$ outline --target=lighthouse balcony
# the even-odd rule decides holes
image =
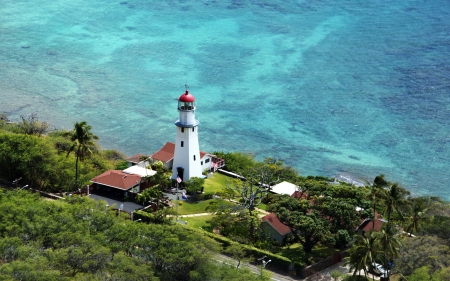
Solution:
[[[178,119],[175,123],[176,126],[186,128],[190,128],[195,127],[199,125],[199,121],[198,120],[194,120],[194,122],[188,123],[183,122],[179,120]]]

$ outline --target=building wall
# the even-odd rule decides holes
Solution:
[[[177,132],[175,146],[175,150],[172,171],[172,179],[176,179],[178,173],[176,168],[180,167],[184,168],[183,181],[187,181],[192,177],[202,177],[202,170],[198,138],[198,127],[181,127],[177,126]]]

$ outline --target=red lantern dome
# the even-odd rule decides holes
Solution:
[[[189,102],[187,103],[193,102],[195,101],[195,97],[194,96],[190,94],[188,90],[186,90],[185,93],[180,96],[179,99],[180,102]]]

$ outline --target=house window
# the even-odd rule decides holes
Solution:
[[[196,161],[196,155],[193,155],[193,160]]]
[[[184,129],[185,128],[181,127],[181,132],[184,133]]]
[[[205,160],[205,163],[209,163],[210,161],[210,159],[209,158]]]
[[[203,165],[203,161],[201,161],[201,165]]]
[[[181,141],[181,147],[184,147],[184,141]]]

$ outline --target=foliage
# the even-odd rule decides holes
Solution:
[[[78,171],[79,169],[78,162],[83,160],[92,153],[92,151],[95,147],[95,140],[98,140],[99,138],[91,132],[92,126],[88,125],[86,121],[80,122],[75,122],[73,131],[65,133],[67,137],[68,136],[73,143],[67,152],[67,156],[74,151],[76,159],[75,168],[76,166],[75,178],[75,182],[78,183]]]
[[[185,183],[185,188],[188,194],[194,194],[198,192],[203,192],[204,184],[205,180],[202,178],[196,177],[192,177],[186,182]]]
[[[115,167],[115,170],[124,170],[128,168],[129,166],[128,161],[124,160],[123,160],[119,162],[118,162]]]
[[[430,271],[430,267],[428,266],[423,266],[423,267],[416,269],[408,278],[409,281],[428,281],[426,280],[435,281],[450,280],[450,267],[440,269],[440,270],[433,272]]]
[[[304,248],[305,252],[310,253],[315,245],[320,242],[331,246],[342,247],[346,245],[349,240],[351,235],[365,213],[359,213],[354,209],[357,207],[370,210],[370,202],[364,199],[365,194],[361,189],[344,183],[338,184],[332,184],[321,179],[308,179],[302,182],[302,193],[299,193],[298,198],[287,196],[274,196],[268,210],[275,213],[280,221],[284,224],[290,227],[291,231]]]
[[[176,213],[170,208],[163,208],[151,213],[149,213],[142,211],[136,210],[138,211],[134,211],[134,219],[136,220],[140,219],[144,222],[148,223],[163,224],[171,224],[172,220],[171,216],[172,216]]]
[[[222,169],[238,174],[242,174],[246,171],[256,166],[257,162],[252,154],[247,153],[233,152],[227,152],[229,153],[215,151],[213,154],[220,158],[225,159],[225,167]]]
[[[117,161],[120,160],[125,160],[126,162],[126,157],[122,152],[115,150],[103,150],[103,155],[104,155],[106,159],[111,160]]]
[[[19,133],[17,134],[35,135],[39,137],[47,132],[49,125],[47,122],[43,122],[38,120],[37,114],[33,113],[34,114],[30,114],[30,116],[26,118],[26,117],[21,115],[21,121],[16,123],[14,123],[12,130],[14,132]]]
[[[105,209],[105,202],[93,201],[87,197],[72,196],[60,201],[49,201],[24,191],[0,192],[0,211],[3,215],[0,224],[0,257],[2,264],[0,268],[1,280],[171,280],[212,280],[216,278],[235,275],[226,271],[219,273],[220,269],[213,262],[212,255],[218,251],[218,244],[201,233],[192,231],[179,225],[148,225],[144,223],[137,223],[114,216]]]
[[[368,269],[374,262],[379,262],[381,251],[378,247],[375,232],[368,232],[367,236],[357,235],[354,236],[355,240],[352,246],[348,251],[349,255],[346,259],[345,263],[350,265],[349,271],[353,271],[353,275],[356,275],[357,272],[363,271],[365,276],[367,277]]]
[[[249,214],[248,212],[243,212],[242,210],[230,209],[224,209],[217,212],[215,216],[211,220],[211,226],[216,229],[220,230],[220,234],[225,236],[229,238],[234,241],[242,243],[251,243],[250,232],[250,226],[256,225],[255,222],[260,220],[257,216]]]
[[[332,272],[331,270],[330,276],[334,279],[332,280],[336,281],[341,277],[344,275],[344,274],[337,270],[333,270]]]
[[[394,271],[402,274],[405,276],[411,275],[416,270],[424,266],[428,266],[427,271],[431,274],[442,268],[450,267],[450,248],[447,241],[433,236],[422,236],[418,237],[409,237],[405,240],[400,250],[398,258],[395,261]]]
[[[344,281],[369,281],[369,279],[368,278],[364,276],[354,275],[347,275],[341,280]]]
[[[60,162],[53,148],[45,139],[33,135],[15,134],[6,132],[0,134],[0,160],[0,177],[11,181],[15,179],[21,178],[21,183],[26,184],[33,188],[50,188],[61,185],[68,179],[61,173],[57,174],[55,170],[56,166],[64,169],[65,162]]]

